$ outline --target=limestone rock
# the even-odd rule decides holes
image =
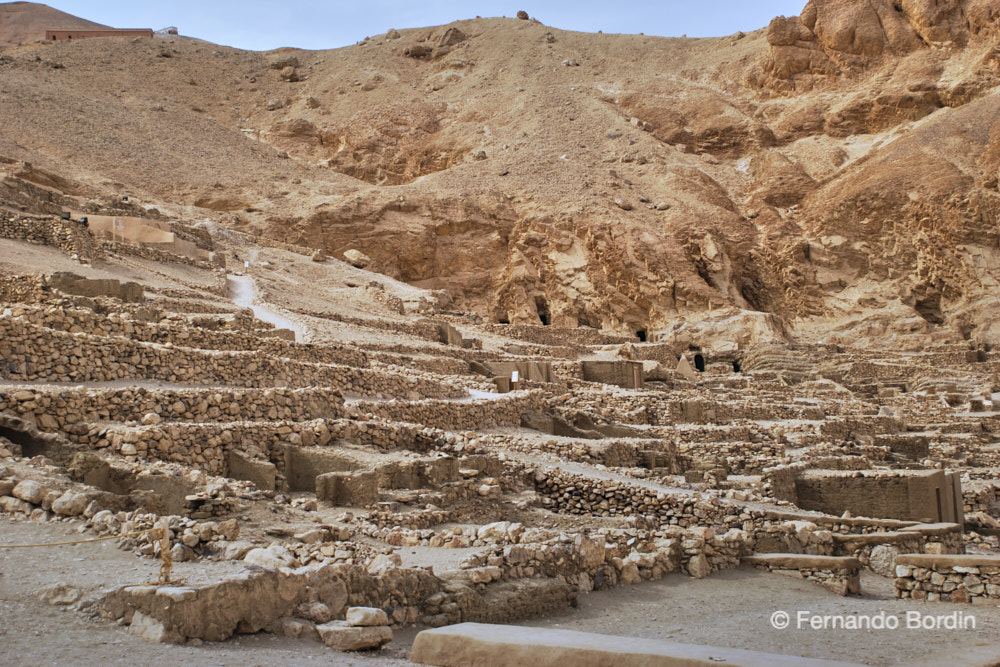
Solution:
[[[385,612],[381,609],[369,607],[351,607],[347,609],[346,618],[346,623],[353,627],[384,626],[389,625],[389,619]]]
[[[356,249],[348,249],[344,254],[345,261],[357,268],[366,268],[371,262],[371,258]]]
[[[333,619],[334,614],[329,607],[321,602],[305,602],[296,607],[293,615],[299,618],[306,619],[314,623],[319,624],[328,622]]]
[[[129,630],[130,634],[136,635],[150,641],[164,643],[181,643],[186,639],[175,631],[168,628],[160,621],[139,611],[135,611]]]
[[[284,547],[280,545],[271,545],[270,547],[253,549],[246,554],[244,561],[250,564],[265,568],[278,569],[284,568],[297,567],[299,564],[292,554]]]
[[[385,626],[367,627],[352,627],[345,621],[334,621],[316,627],[321,639],[330,648],[340,651],[355,651],[376,649],[391,641],[393,636],[391,629]]]
[[[276,635],[296,639],[302,639],[319,640],[319,634],[316,628],[316,624],[308,620],[302,618],[284,617],[280,617],[264,629],[266,631]]]
[[[63,583],[59,583],[42,591],[37,595],[38,599],[48,604],[62,606],[71,605],[77,602],[82,598],[83,594],[81,589]]]
[[[877,574],[884,577],[894,577],[896,569],[895,561],[900,552],[898,547],[888,544],[874,546],[871,551],[868,565],[871,570]]]
[[[21,480],[13,489],[11,494],[16,498],[35,505],[40,504],[44,499],[47,493],[47,489],[38,482],[31,480]]]
[[[66,516],[77,516],[83,513],[87,506],[88,500],[85,494],[71,491],[67,491],[53,502],[51,508],[55,514]]]
[[[703,578],[707,576],[711,573],[711,566],[705,554],[699,553],[692,557],[688,563],[687,568],[690,575],[695,578]]]

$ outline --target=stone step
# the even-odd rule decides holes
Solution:
[[[831,667],[852,664],[832,661],[726,648],[677,643],[643,638],[617,636],[574,631],[475,623],[463,623],[420,632],[415,640],[409,660],[418,663],[446,667],[471,665],[553,667],[567,665],[578,667],[601,667],[614,664],[618,667],[682,667],[712,666],[720,664],[742,667],[771,667],[778,664],[790,667]]]

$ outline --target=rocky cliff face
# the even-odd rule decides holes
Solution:
[[[777,17],[762,31],[703,40],[561,32],[525,19],[477,19],[431,29],[391,31],[336,51],[249,53],[175,40],[148,44],[26,46],[6,52],[0,65],[6,88],[0,154],[72,177],[87,187],[126,189],[189,217],[207,217],[338,256],[354,248],[373,258],[369,268],[426,288],[448,290],[453,308],[476,311],[492,321],[592,327],[697,339],[697,333],[746,341],[794,336],[851,344],[890,339],[915,345],[935,336],[995,340],[990,316],[996,306],[1000,149],[1000,0],[811,0],[798,17]],[[89,133],[67,135],[67,110],[87,121]],[[58,97],[63,103],[39,114],[38,96]],[[127,68],[127,80],[101,64],[110,57]],[[93,101],[113,91],[122,101],[113,108]]]

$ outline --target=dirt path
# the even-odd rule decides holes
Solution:
[[[303,342],[305,337],[305,331],[302,325],[264,306],[255,304],[257,293],[252,277],[243,275],[228,275],[227,280],[230,297],[236,305],[253,309],[256,319],[274,324],[276,328],[288,329],[294,332],[296,342]]]

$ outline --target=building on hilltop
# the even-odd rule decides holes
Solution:
[[[153,29],[118,29],[114,28],[100,29],[51,28],[46,28],[45,33],[45,41],[67,41],[75,39],[98,37],[153,37]]]

